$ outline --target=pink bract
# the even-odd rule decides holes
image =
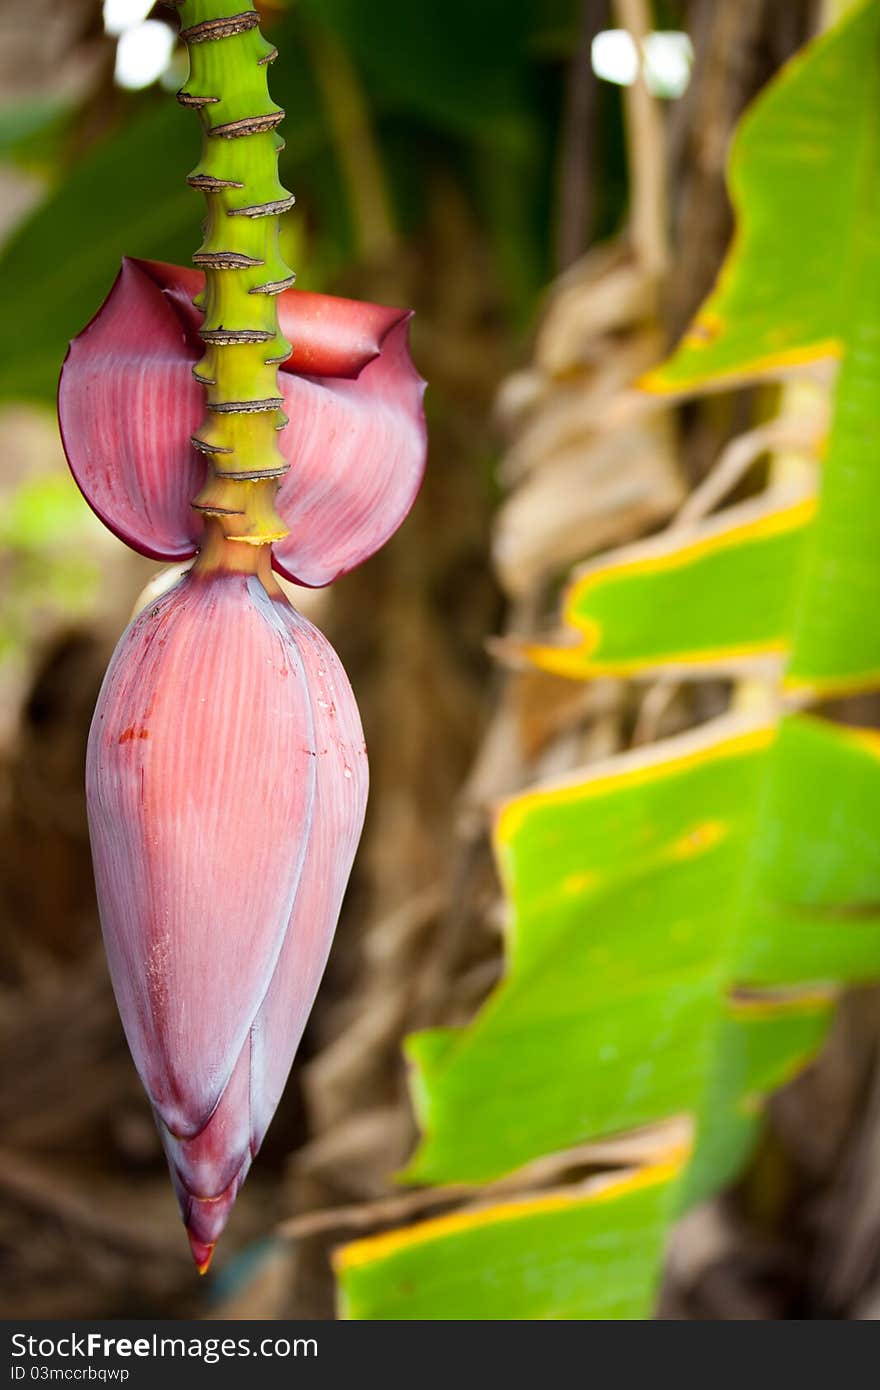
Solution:
[[[279,326],[294,348],[278,375],[289,423],[280,436],[281,451],[291,466],[280,487],[277,506],[291,534],[273,546],[273,564],[280,573],[305,585],[319,588],[355,567],[381,547],[410,510],[423,476],[426,439],[422,400],[424,384],[412,365],[407,345],[408,311],[291,289],[279,295]],[[166,562],[187,558],[197,551],[204,523],[190,505],[204,483],[206,460],[189,443],[204,414],[204,395],[191,370],[204,351],[197,332],[202,316],[191,301],[205,283],[201,272],[159,263],[126,259],[104,306],[71,345],[59,384],[59,417],[65,449],[74,476],[88,503],[115,534],[139,552]]]
[[[363,821],[369,776],[357,707],[342,666],[326,639],[284,601],[270,596],[253,576],[222,574],[188,576],[135,619],[117,647],[101,691],[90,735],[86,775],[89,818],[101,919],[116,997],[134,1060],[154,1108],[196,1260],[203,1265],[223,1226],[280,1098],[323,972]]]

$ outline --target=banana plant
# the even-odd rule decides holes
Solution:
[[[258,12],[236,0],[180,0],[181,34],[189,54],[189,76],[177,99],[200,114],[203,154],[188,183],[206,196],[207,217],[193,269],[127,260],[101,310],[70,347],[59,388],[59,418],[69,463],[82,492],[102,521],[132,548],[163,561],[194,559],[184,577],[137,616],[119,641],[98,699],[86,756],[87,801],[99,908],[114,990],[133,1057],[155,1113],[196,1265],[203,1273],[277,1105],[323,972],[364,815],[369,774],[357,707],[343,669],[327,640],[288,603],[274,573],[319,587],[368,558],[401,523],[418,489],[426,453],[421,381],[408,358],[406,311],[296,291],[278,247],[278,219],[294,202],[277,178],[282,111],[268,96],[267,71],[277,52],[261,35]]]
[[[516,796],[498,811],[493,839],[508,906],[506,973],[468,1026],[422,1032],[406,1043],[422,1140],[404,1179],[437,1185],[437,1200],[451,1203],[468,1183],[471,1200],[450,1213],[349,1244],[336,1253],[342,1311],[353,1318],[637,1318],[651,1315],[669,1225],[686,1206],[718,1190],[740,1172],[753,1148],[767,1095],[803,1068],[820,1048],[842,986],[880,978],[880,733],[829,717],[831,698],[880,687],[880,480],[875,463],[880,446],[880,146],[880,4],[868,0],[789,63],[744,116],[732,150],[729,181],[738,229],[717,285],[674,355],[642,383],[648,391],[678,397],[752,381],[783,380],[820,362],[838,362],[831,429],[817,493],[777,475],[763,496],[590,563],[573,577],[564,600],[565,640],[530,649],[533,662],[571,678],[726,675],[749,680],[723,718]],[[610,1135],[639,1159],[603,1173]]]

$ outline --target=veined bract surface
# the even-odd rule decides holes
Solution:
[[[275,1110],[318,987],[363,821],[368,782],[365,749],[355,700],[337,657],[322,635],[291,608],[281,593],[271,597],[257,576],[222,572],[190,575],[135,619],[117,648],[100,695],[88,745],[87,792],[97,888],[113,983],[133,1057],[154,1108],[197,1261],[204,1265]]]

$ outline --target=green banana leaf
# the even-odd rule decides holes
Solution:
[[[635,1303],[647,1314],[654,1294],[655,1271],[672,1207],[681,1162],[674,1159],[621,1176],[585,1184],[582,1190],[547,1193],[534,1198],[478,1207],[423,1223],[416,1227],[354,1243],[340,1252],[335,1263],[343,1288],[340,1311],[343,1317],[394,1320],[470,1320],[605,1319],[626,1316]],[[539,1262],[532,1259],[533,1250],[542,1252]]]
[[[541,668],[578,679],[609,675],[626,675],[672,668],[681,672],[741,669],[745,662],[788,650],[795,595],[815,509],[814,498],[783,502],[769,494],[705,521],[684,536],[674,531],[632,545],[588,565],[573,578],[564,600],[564,620],[579,637],[578,645],[528,646],[525,653]]]

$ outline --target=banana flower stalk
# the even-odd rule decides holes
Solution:
[[[179,7],[192,70],[179,100],[200,110],[205,133],[202,161],[188,181],[207,195],[208,219],[195,270],[127,259],[103,307],[70,347],[59,385],[59,417],[67,458],[80,489],[101,520],[134,550],[165,562],[194,557],[188,574],[134,618],[111,659],[92,723],[85,769],[90,832],[101,921],[115,994],[133,1058],[152,1105],[196,1264],[203,1273],[281,1096],[323,972],[363,821],[368,785],[367,760],[356,703],[344,671],[325,637],[289,604],[274,574],[322,587],[374,553],[403,520],[418,490],[424,465],[423,383],[409,360],[405,311],[295,290],[278,250],[277,218],[292,200],[277,182],[278,110],[267,97],[265,72],[274,52],[260,34],[256,12],[215,0],[185,0]]]

